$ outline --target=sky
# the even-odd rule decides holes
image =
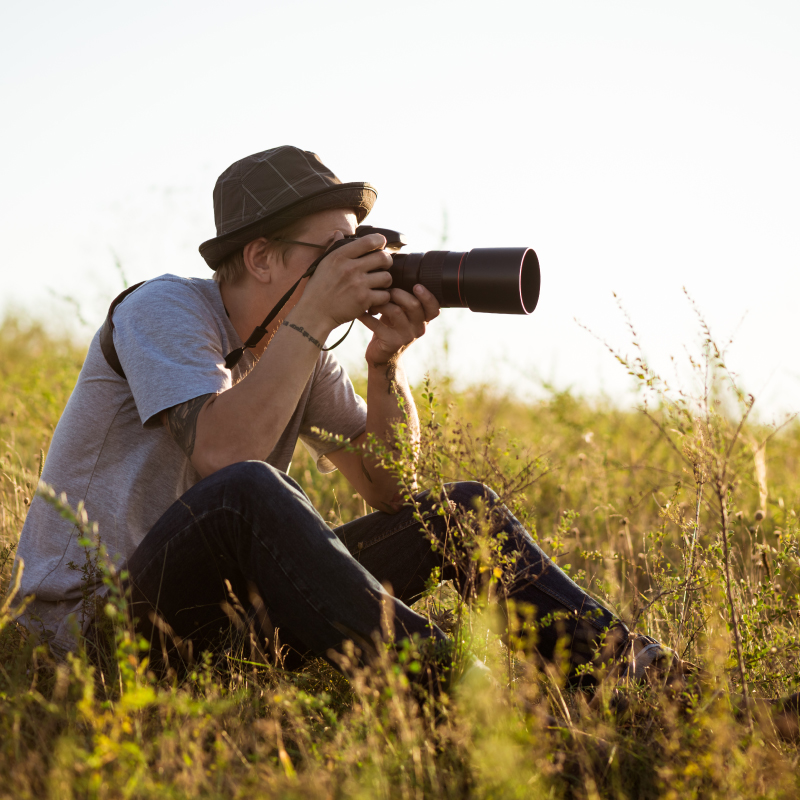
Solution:
[[[730,341],[728,361],[767,419],[800,409],[800,365],[796,351],[800,269],[800,4],[791,0],[650,3],[610,0],[373,3],[250,0],[116,3],[6,3],[0,13],[0,235],[0,312],[22,312],[88,341],[125,278],[132,283],[161,273],[209,277],[196,247],[214,234],[212,191],[217,175],[240,157],[286,143],[314,151],[343,181],[368,180],[380,193],[368,222],[404,231],[414,250],[509,246],[533,246],[542,266],[540,307],[528,318],[446,309],[405,358],[413,382],[427,370],[446,369],[464,384],[481,381],[530,397],[549,387],[630,403],[632,380],[603,344],[631,354],[631,335],[618,303],[625,307],[644,351],[661,373],[679,372],[697,346],[700,326],[684,288],[721,344]],[[350,370],[360,370],[368,332],[361,328],[340,347],[340,357]]]

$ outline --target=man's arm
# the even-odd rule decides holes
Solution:
[[[166,410],[161,415],[161,420],[173,438],[190,460],[195,449],[197,418],[209,399],[215,397],[214,393],[210,393],[197,397]]]
[[[206,476],[230,464],[246,460],[266,458],[274,448],[295,410],[320,351],[318,346],[295,330],[281,326],[256,365],[244,379],[226,391],[212,396],[198,397],[162,412],[161,419],[201,476]],[[384,270],[388,254],[374,248],[384,240],[374,234],[338,249],[323,260],[299,301],[289,314],[287,320],[302,328],[321,343],[339,323],[364,314],[364,309],[386,301],[389,295],[385,288],[389,275]]]
[[[371,365],[368,369],[367,421],[365,432],[352,441],[352,445],[363,449],[371,432],[389,449],[394,450],[394,424],[405,421],[409,428],[408,432],[412,442],[417,443],[419,439],[419,425],[416,407],[401,364],[398,359],[391,363]],[[370,506],[388,513],[396,513],[402,506],[402,498],[396,477],[389,471],[380,467],[380,457],[373,457],[364,450],[354,451],[344,448],[327,454],[327,458],[341,471],[352,485]],[[404,421],[404,410],[407,416]]]
[[[398,289],[391,290],[391,302],[373,311],[381,313],[380,321],[367,314],[359,318],[374,333],[365,355],[368,366],[367,420],[365,433],[355,439],[352,444],[363,445],[369,434],[374,434],[390,451],[395,449],[393,425],[404,420],[404,409],[412,443],[419,440],[419,423],[416,408],[401,362],[401,355],[414,341],[425,333],[426,323],[438,316],[439,306],[434,296],[422,286],[416,286],[414,295]],[[389,513],[398,512],[402,506],[401,487],[393,473],[380,467],[379,458],[374,458],[365,452],[351,452],[344,448],[326,455],[370,506]]]
[[[204,477],[230,464],[253,459],[265,459],[273,449],[294,412],[319,354],[319,348],[294,331],[281,327],[256,365],[244,379],[225,392],[197,397],[162,412],[162,422],[200,475]],[[304,328],[309,329],[313,323],[295,310],[287,317],[296,324],[305,318]],[[311,329],[324,340],[329,332],[318,324]]]

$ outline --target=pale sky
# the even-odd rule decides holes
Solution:
[[[414,381],[428,368],[446,366],[467,381],[488,380],[529,395],[542,382],[624,400],[630,379],[575,318],[624,351],[632,349],[613,292],[628,309],[647,353],[664,369],[697,341],[697,329],[681,288],[687,288],[722,341],[737,329],[729,360],[767,415],[800,409],[800,361],[796,352],[796,310],[800,296],[800,2],[600,2],[281,2],[78,2],[6,3],[0,13],[0,153],[2,254],[0,304],[55,321],[70,316],[64,294],[76,298],[88,325],[75,328],[88,341],[121,284],[113,253],[132,282],[167,272],[208,277],[196,247],[214,234],[212,191],[218,173],[244,155],[287,143],[315,151],[344,181],[369,180],[380,194],[368,222],[403,230],[416,250],[439,248],[446,213],[448,249],[531,245],[542,262],[540,307],[528,318],[445,311],[406,359]],[[367,339],[364,329],[340,347],[342,361],[356,369]],[[450,355],[442,355],[446,328]]]

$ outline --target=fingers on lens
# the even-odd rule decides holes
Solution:
[[[385,289],[388,291],[392,281],[391,275],[385,270],[377,270],[367,273],[368,284],[375,289]]]
[[[415,297],[407,292],[396,288],[392,290],[392,298],[393,302],[400,306],[409,313],[415,313],[424,312],[423,304]]]

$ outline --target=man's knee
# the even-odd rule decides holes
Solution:
[[[274,496],[276,492],[288,491],[295,492],[300,491],[299,485],[285,473],[263,461],[252,460],[232,464],[219,470],[208,479],[224,489],[226,499],[246,502],[247,500],[255,497]]]
[[[447,484],[445,488],[448,500],[465,510],[475,510],[480,507],[490,507],[495,505],[499,499],[496,493],[489,487],[479,482],[473,481],[461,481]]]

